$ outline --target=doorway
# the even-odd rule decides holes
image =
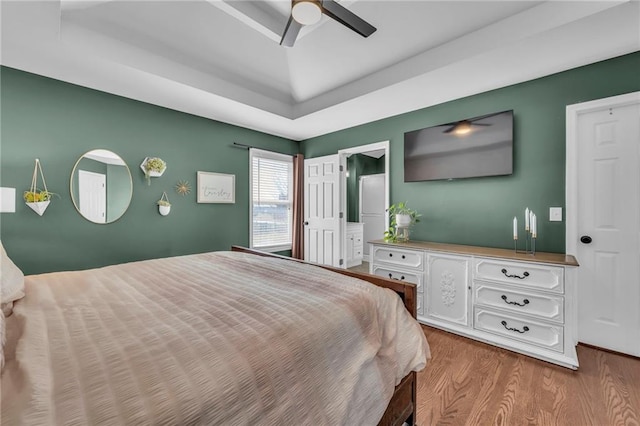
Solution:
[[[342,253],[346,255],[347,241],[347,224],[360,223],[362,227],[363,253],[363,264],[359,267],[368,271],[369,255],[369,241],[382,239],[385,231],[388,226],[388,214],[386,210],[389,205],[389,141],[368,144],[338,151],[340,164],[344,172],[343,179],[341,179],[341,212],[345,212],[341,218]]]

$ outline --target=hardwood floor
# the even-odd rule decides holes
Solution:
[[[348,270],[356,272],[369,273],[369,263],[365,261],[363,261],[361,265],[356,266],[349,268],[348,269]]]
[[[418,407],[417,424],[421,426],[444,425],[555,425],[579,426],[640,425],[640,359],[578,345],[580,368],[575,371],[429,327],[423,326],[432,351],[432,359],[424,370],[418,374]]]

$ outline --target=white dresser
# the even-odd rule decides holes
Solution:
[[[363,223],[353,222],[347,222],[346,235],[347,239],[346,256],[346,264],[348,268],[361,265],[363,260]]]
[[[371,244],[371,257],[370,272],[375,275],[416,283],[418,296],[418,321],[429,325],[574,369],[579,367],[575,347],[577,341],[576,272],[578,264],[573,256],[553,253],[538,253],[534,256],[526,253],[516,253],[512,250],[413,241],[406,243],[389,243],[374,240]]]

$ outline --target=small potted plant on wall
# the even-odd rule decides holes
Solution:
[[[392,204],[387,211],[389,212],[390,222],[390,227],[384,234],[384,240],[389,242],[408,241],[408,231],[409,227],[418,222],[421,215],[415,210],[409,208],[406,202],[401,202],[396,204]]]
[[[157,204],[159,209],[159,213],[163,216],[167,216],[170,212],[171,208],[171,204],[168,199],[166,192],[163,192],[161,199],[157,201]]]
[[[141,164],[141,168],[144,172],[147,180],[148,185],[150,185],[150,177],[158,177],[162,175],[166,169],[167,165],[165,161],[158,157],[146,157]]]
[[[39,159],[35,159],[35,165],[30,188],[28,191],[24,191],[23,196],[26,205],[29,207],[40,216],[42,216],[49,204],[51,199],[54,195],[60,197],[56,194],[48,191]],[[38,175],[39,175],[45,190],[37,190],[38,183]]]
[[[28,191],[24,191],[23,198],[27,206],[28,206],[39,215],[42,216],[44,212],[48,206],[53,196],[57,194],[44,190],[33,189]]]

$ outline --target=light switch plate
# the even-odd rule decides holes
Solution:
[[[552,221],[562,221],[562,207],[550,207],[549,210],[549,220]]]

